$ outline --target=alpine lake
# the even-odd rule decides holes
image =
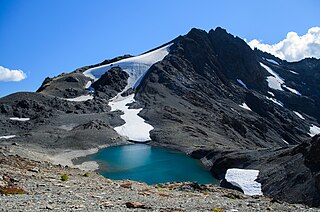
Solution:
[[[124,145],[105,148],[96,153],[77,160],[74,162],[77,163],[87,161],[95,161],[99,164],[99,168],[97,171],[102,175],[110,179],[119,180],[128,179],[147,183],[148,184],[153,184],[169,182],[183,182],[190,181],[202,184],[219,184],[219,181],[212,176],[209,170],[207,170],[199,160],[193,159],[181,152],[159,147],[155,147],[145,144],[134,144],[130,145]]]

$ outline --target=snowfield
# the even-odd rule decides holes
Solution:
[[[312,124],[310,127],[310,128],[309,132],[310,130],[309,134],[311,137],[316,136],[314,135],[320,134],[320,128],[317,126]]]
[[[241,188],[246,195],[263,195],[262,191],[261,190],[261,184],[255,181],[257,178],[259,174],[259,170],[242,169],[232,168],[227,170],[225,177],[226,181],[237,187]]]
[[[162,60],[169,52],[169,48],[172,44],[168,44],[168,45],[148,53],[144,54],[134,57],[123,59],[114,63],[109,64],[90,69],[84,72],[84,75],[93,79],[96,80],[102,76],[105,72],[109,71],[112,67],[116,67],[118,66],[122,68],[126,72],[129,74],[128,84],[126,90],[129,88],[136,88],[139,84],[143,78],[149,68],[155,63]]]
[[[121,126],[113,128],[117,131],[117,133],[120,135],[127,138],[129,140],[140,142],[143,142],[151,140],[149,132],[153,129],[153,127],[145,122],[143,118],[142,118],[137,114],[144,108],[136,109],[129,109],[129,106],[126,106],[127,104],[135,102],[134,98],[134,94],[132,94],[122,99],[114,99],[110,101],[109,106],[111,107],[111,111],[120,110],[124,112],[124,114],[120,116],[125,122],[125,124]]]
[[[120,116],[125,122],[125,124],[121,126],[114,128],[117,133],[122,136],[127,138],[129,140],[139,142],[145,142],[151,140],[150,136],[150,132],[153,128],[152,126],[146,123],[144,119],[137,115],[144,108],[136,109],[131,109],[126,105],[134,102],[134,94],[124,97],[121,96],[122,93],[131,88],[134,89],[138,87],[142,80],[145,75],[151,66],[157,62],[161,61],[165,56],[169,54],[169,49],[172,44],[168,44],[168,45],[147,53],[134,57],[123,59],[114,63],[109,64],[90,69],[82,73],[86,76],[91,78],[95,80],[99,79],[104,73],[108,71],[113,67],[121,67],[123,71],[127,72],[129,76],[127,84],[123,91],[119,92],[115,97],[110,100],[109,105],[111,107],[111,111],[121,110],[124,114]]]
[[[10,120],[17,121],[22,121],[23,122],[28,121],[31,119],[29,118],[21,118],[15,117],[11,117]]]

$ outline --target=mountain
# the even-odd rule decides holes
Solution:
[[[183,151],[206,164],[216,178],[226,181],[226,173],[233,168],[258,170],[258,181],[261,185],[263,194],[282,200],[319,206],[320,202],[319,169],[317,165],[320,162],[315,150],[319,148],[317,133],[320,133],[320,68],[320,59],[308,58],[298,62],[287,62],[267,53],[251,49],[241,38],[233,36],[220,27],[208,32],[194,28],[187,34],[179,37],[159,47],[137,56],[125,55],[94,65],[81,68],[69,73],[46,79],[36,93],[16,93],[0,99],[0,137],[4,143],[13,141],[29,148],[51,149],[57,152],[67,149],[86,149],[108,145],[119,145],[129,141],[138,142],[148,142],[153,145],[166,147]],[[224,184],[231,186],[229,181]],[[16,137],[3,137],[12,135]]]

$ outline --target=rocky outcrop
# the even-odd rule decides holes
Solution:
[[[58,97],[63,98],[72,98],[87,94],[88,92],[85,88],[86,85],[91,79],[79,73],[71,73],[67,74],[62,74],[56,77],[52,78],[46,78],[40,87],[37,91],[38,92],[44,94]]]
[[[109,99],[115,96],[120,92],[123,91],[127,84],[127,81],[129,77],[128,73],[124,71],[119,67],[114,67],[104,74],[96,81],[92,84],[92,86],[95,90],[96,91],[96,95],[103,98]]]

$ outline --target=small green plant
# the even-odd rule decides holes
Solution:
[[[61,181],[68,181],[69,178],[67,174],[63,174],[62,176],[61,174]]]
[[[212,208],[212,211],[215,212],[223,212],[223,209],[219,208]]]
[[[86,177],[90,177],[90,173],[88,172],[87,172],[82,176]]]
[[[230,195],[229,198],[234,200],[237,199],[236,196],[232,195]]]

